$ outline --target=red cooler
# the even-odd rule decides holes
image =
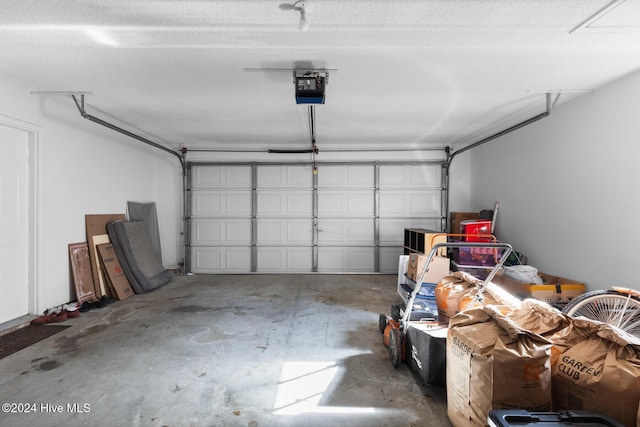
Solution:
[[[492,220],[467,220],[460,223],[460,233],[468,235],[463,238],[464,241],[473,242],[490,242],[492,239],[489,237],[479,237],[476,235],[490,235],[492,232]]]

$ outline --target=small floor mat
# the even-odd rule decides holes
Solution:
[[[53,335],[66,329],[72,325],[28,325],[15,331],[0,336],[0,359],[1,359]]]

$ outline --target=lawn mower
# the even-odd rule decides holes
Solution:
[[[379,328],[383,336],[383,341],[389,350],[390,360],[393,366],[397,368],[406,358],[405,352],[407,328],[410,322],[433,322],[436,326],[437,318],[426,318],[418,320],[411,320],[414,304],[422,286],[424,277],[429,269],[429,265],[440,248],[458,248],[469,247],[502,249],[503,250],[495,265],[479,287],[472,301],[471,306],[482,301],[482,294],[485,288],[502,266],[512,251],[511,245],[505,243],[487,242],[446,242],[433,245],[431,250],[406,304],[392,304],[390,316],[379,314]]]

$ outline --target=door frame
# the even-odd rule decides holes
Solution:
[[[38,177],[39,177],[38,170],[40,151],[41,127],[35,124],[4,115],[0,113],[0,126],[10,127],[27,133],[28,139],[28,172],[27,170],[28,184],[27,206],[28,212],[28,225],[27,229],[28,237],[27,283],[28,301],[28,314],[38,314],[38,282],[37,271],[38,247],[38,236],[37,232],[40,215],[38,207],[38,190],[39,186]]]

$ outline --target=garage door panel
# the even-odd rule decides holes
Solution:
[[[440,218],[428,219],[421,219],[416,218],[412,219],[379,219],[379,239],[380,245],[393,245],[404,246],[404,228],[423,228],[431,230],[440,230]]]
[[[427,164],[419,164],[415,165],[381,165],[379,171],[380,179],[379,183],[381,188],[440,188],[442,179],[441,176],[441,168],[439,165]]]
[[[274,165],[260,165],[257,169],[257,188],[306,188],[311,189],[313,182],[313,171],[310,165],[294,165],[290,166]]]
[[[312,219],[290,219],[285,222],[278,219],[257,219],[257,245],[265,244],[284,245],[294,243],[311,245],[312,237]]]
[[[312,195],[309,190],[305,192],[259,191],[257,197],[257,215],[290,216],[301,215],[312,216]]]
[[[261,247],[257,249],[257,272],[308,272],[312,270],[312,249],[309,247],[305,248],[297,247]]]
[[[247,247],[192,247],[193,273],[200,274],[233,273],[245,273],[251,271],[251,248]]]
[[[391,274],[396,274],[398,271],[398,261],[400,256],[404,254],[403,248],[397,247],[382,247],[379,249],[380,253],[380,261],[379,265],[380,273]]]
[[[286,199],[286,214],[291,215],[312,215],[312,199],[311,194],[307,193],[292,193],[290,194],[286,194],[285,201]]]
[[[379,241],[381,245],[404,245],[404,228],[405,220],[382,220],[382,218],[379,222]]]
[[[251,245],[251,219],[193,219],[191,228],[192,236],[192,244],[198,245],[211,244],[242,244]]]
[[[238,166],[197,166],[193,167],[192,178],[192,188],[251,188],[251,167],[246,165],[240,165]]]
[[[354,244],[374,244],[374,223],[373,219],[318,219],[318,244],[340,244],[345,245]]]
[[[373,215],[374,211],[374,196],[373,191],[368,191],[366,192],[350,192],[346,193],[347,200],[348,214],[353,215],[368,214]]]
[[[407,173],[406,177],[407,181],[407,187],[416,187],[420,188],[429,187],[440,188],[442,178],[441,169],[439,166],[427,165],[409,165],[407,168]]]
[[[437,190],[429,191],[407,190],[405,191],[397,191],[393,192],[385,191],[380,191],[379,198],[379,211],[380,216],[434,216],[432,215],[440,216],[441,204],[441,191]]]
[[[250,216],[251,212],[251,193],[247,192],[231,192],[209,191],[201,191],[192,195],[192,213],[194,216],[233,215],[243,215]]]
[[[419,192],[412,192],[407,194],[408,204],[408,210],[406,213],[409,215],[439,215],[441,206],[440,193],[436,192],[421,193]]]
[[[334,216],[368,215],[373,217],[374,211],[374,195],[372,190],[364,191],[336,191],[318,190],[318,215],[323,216],[336,215]]]
[[[386,215],[391,215],[400,216],[405,214],[407,201],[406,200],[406,195],[401,193],[394,193],[380,192],[379,197],[379,212],[381,216]]]
[[[362,247],[318,247],[318,272],[371,272],[375,270],[374,255],[374,248]]]
[[[318,171],[318,189],[330,187],[351,188],[357,187],[372,188],[374,183],[374,169],[373,165],[320,165]]]

